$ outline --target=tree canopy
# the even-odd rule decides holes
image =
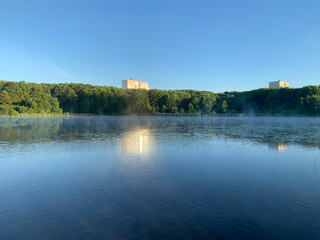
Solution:
[[[137,90],[103,86],[96,86],[84,84],[67,83],[63,84],[41,84],[22,82],[18,82],[0,81],[0,115],[29,115],[38,114],[42,115],[51,114],[76,113],[105,114],[111,115],[146,114],[164,113],[169,114],[188,114],[192,115],[217,114],[274,114],[291,115],[295,114],[308,115],[320,115],[320,86],[309,86],[295,89],[291,88],[273,89],[266,88],[243,92],[233,92],[215,93],[208,91],[182,90],[160,90],[156,89],[148,90]]]

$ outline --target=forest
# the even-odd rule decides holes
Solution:
[[[320,86],[308,86],[300,88],[291,88],[273,89],[265,88],[241,92],[233,92],[215,93],[208,91],[184,90],[160,90],[156,89],[146,90],[123,89],[114,87],[100,86],[96,86],[85,84],[68,83],[62,84],[42,84],[22,82],[0,81],[0,115],[9,116],[50,115],[58,115],[78,113],[85,114],[108,115],[137,115],[160,114],[185,115],[234,115],[239,114],[262,115],[302,115],[315,116],[320,115]]]

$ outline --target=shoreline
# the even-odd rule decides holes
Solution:
[[[319,118],[320,116],[320,115],[294,115],[271,114],[205,114],[201,115],[191,114],[175,114],[167,113],[145,114],[132,114],[128,115],[124,114],[114,115],[110,115],[104,114],[106,115],[90,114],[77,113],[73,113],[71,114],[65,114],[49,115],[47,114],[43,115],[39,114],[31,115],[0,115],[0,118],[32,118],[49,117],[47,118],[56,117],[156,117],[154,116],[161,117],[215,117],[219,118],[226,117],[238,118],[247,117],[268,117],[295,118]]]

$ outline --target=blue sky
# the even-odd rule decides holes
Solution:
[[[224,0],[218,1],[208,0],[90,0],[0,0],[0,80],[57,83],[73,82],[121,87],[121,81],[131,77],[144,81],[149,81],[150,88],[167,89],[188,89],[207,90],[216,92],[249,90],[268,86],[269,81],[283,80],[289,82],[293,88],[308,85],[319,85],[320,76],[320,1],[302,0]]]

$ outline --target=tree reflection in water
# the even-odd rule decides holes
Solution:
[[[122,116],[110,116],[98,117],[92,116],[90,117],[41,117],[11,118],[6,117],[0,118],[0,143],[17,143],[28,144],[55,141],[63,142],[74,141],[103,141],[114,138],[121,140],[123,150],[129,153],[137,153],[142,154],[147,153],[150,149],[151,143],[160,138],[164,139],[168,138],[173,139],[190,139],[191,144],[194,138],[199,139],[204,142],[214,138],[225,138],[239,140],[249,141],[253,143],[266,145],[271,149],[286,150],[288,145],[295,144],[307,147],[320,147],[320,118],[287,118],[265,117],[172,117],[146,116],[142,117],[132,116],[128,117]]]

